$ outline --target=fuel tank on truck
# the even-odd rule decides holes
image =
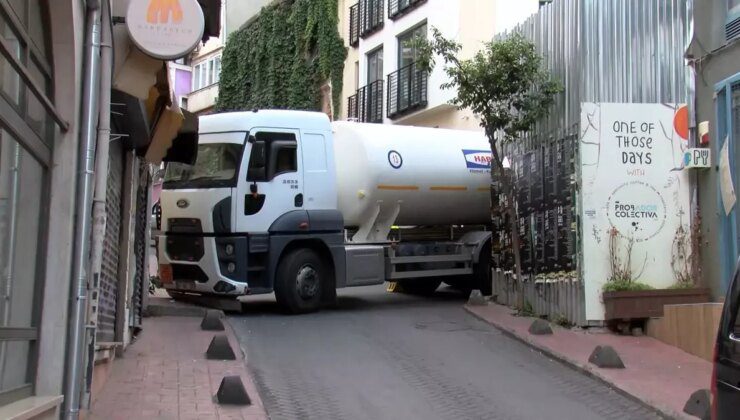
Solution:
[[[333,123],[334,146],[338,189],[338,208],[343,214],[346,226],[357,226],[366,240],[372,239],[376,230],[383,233],[393,225],[490,224],[490,183],[491,153],[488,141],[484,134],[479,132],[378,124],[364,124],[338,121]]]

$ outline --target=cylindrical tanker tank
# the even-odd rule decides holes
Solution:
[[[378,124],[365,124],[349,122],[333,122],[333,133],[338,191],[338,208],[343,214],[346,226],[360,227],[383,217],[398,225],[486,224],[490,222],[490,172],[491,154],[488,139],[480,132]]]

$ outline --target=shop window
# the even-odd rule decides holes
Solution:
[[[0,130],[0,271],[3,275],[2,297],[0,301],[0,405],[16,399],[31,395],[33,365],[31,355],[38,338],[38,307],[37,300],[41,275],[39,271],[40,235],[44,174],[43,166],[17,141],[4,130]]]
[[[37,344],[40,339],[38,322],[41,316],[44,268],[43,257],[46,253],[43,230],[48,201],[48,175],[54,143],[54,121],[60,121],[51,93],[53,76],[50,49],[47,0],[8,0],[0,2],[0,34],[3,52],[0,57],[0,177],[0,406],[33,395]],[[26,77],[33,83],[24,83]],[[13,60],[17,69],[10,65]]]
[[[729,161],[730,178],[736,193],[740,187],[740,169],[737,164],[740,160],[740,101],[740,72],[737,75],[716,85],[716,110],[717,119],[716,124],[718,136],[714,152],[719,162],[722,157],[723,152],[727,152]],[[718,184],[718,199],[720,230],[720,251],[722,270],[721,284],[724,290],[727,288],[734,270],[740,244],[740,230],[738,225],[737,202],[727,212],[722,197],[722,187]]]

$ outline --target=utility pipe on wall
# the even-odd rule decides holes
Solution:
[[[101,7],[101,24],[102,28],[100,52],[101,57],[99,106],[96,155],[95,160],[95,180],[92,215],[91,262],[91,281],[93,292],[99,288],[102,269],[102,263],[103,249],[107,223],[107,215],[106,200],[111,133],[110,122],[111,97],[113,62],[113,47],[111,13],[109,2],[104,0]],[[96,341],[97,319],[87,329],[87,361],[84,393],[86,398],[83,404],[87,405],[92,384],[92,370],[94,363]],[[92,317],[97,317],[98,313],[88,313]],[[92,293],[88,293],[88,297],[92,298]]]
[[[80,126],[80,135],[78,169],[75,206],[77,211],[75,223],[73,273],[69,315],[69,324],[66,360],[66,374],[64,388],[64,419],[77,420],[79,416],[84,366],[87,308],[87,285],[90,249],[90,221],[93,190],[97,117],[101,60],[100,54],[101,14],[99,1],[87,1],[86,26],[82,87],[82,108]]]

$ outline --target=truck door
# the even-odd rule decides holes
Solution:
[[[288,129],[256,128],[250,132],[247,148],[249,152],[241,162],[240,179],[237,185],[234,210],[236,231],[244,233],[264,233],[279,216],[287,212],[303,208],[303,176],[299,131]]]

